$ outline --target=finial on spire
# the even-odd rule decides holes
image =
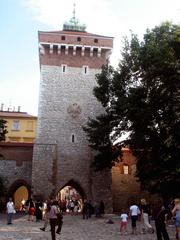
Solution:
[[[79,23],[79,21],[76,17],[76,15],[75,17],[76,13],[75,9],[76,5],[74,2],[73,7],[73,17],[68,21],[70,22],[65,22],[63,25],[63,30],[70,31],[85,31],[86,27],[86,25],[84,24]]]
[[[76,4],[74,2],[73,7],[74,7],[73,12],[73,17],[75,20],[75,16],[76,10],[75,12],[76,8],[75,10],[76,6]]]

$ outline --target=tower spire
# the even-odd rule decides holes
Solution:
[[[73,7],[73,16],[69,21],[64,23],[63,26],[63,30],[70,31],[85,31],[86,27],[86,25],[85,24],[81,24],[77,18],[76,17],[76,5],[74,2]]]
[[[76,9],[76,4],[74,2],[73,7],[73,19],[77,18],[75,17],[76,11],[75,7]]]

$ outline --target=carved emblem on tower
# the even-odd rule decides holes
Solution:
[[[77,103],[73,103],[72,105],[71,103],[67,109],[68,114],[73,118],[75,118],[79,115],[80,115],[82,110],[81,109],[81,108]]]

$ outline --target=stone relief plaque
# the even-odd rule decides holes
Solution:
[[[71,103],[67,109],[68,114],[73,118],[75,118],[79,115],[80,115],[82,110],[81,109],[81,108],[77,103],[73,103],[72,105]]]

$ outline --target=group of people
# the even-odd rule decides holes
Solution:
[[[162,200],[158,199],[150,208],[150,206],[145,199],[141,199],[139,206],[134,202],[131,204],[128,211],[122,210],[120,217],[120,233],[122,234],[127,232],[127,226],[129,217],[131,220],[132,234],[137,234],[137,220],[143,220],[144,228],[142,229],[142,233],[147,233],[145,232],[153,233],[154,230],[150,222],[150,216],[155,222],[156,234],[158,240],[170,240],[168,233],[166,229],[166,222],[174,218],[175,219],[176,233],[176,239],[180,240],[180,198],[176,198],[169,204],[163,204]],[[25,203],[25,207],[28,214],[28,220],[32,222],[35,214],[37,221],[44,219],[44,226],[40,229],[44,232],[49,222],[51,232],[52,240],[56,240],[56,233],[60,234],[63,223],[63,212],[62,205],[61,201],[59,202],[55,199],[48,201],[43,202],[39,201],[34,202],[31,198]],[[87,201],[86,198],[83,203],[82,211],[83,219],[89,219],[93,213],[97,218],[103,215],[105,211],[105,205],[102,199],[99,204],[94,207],[92,206],[91,201]],[[7,224],[12,224],[12,217],[14,213],[16,213],[15,207],[11,197],[6,205],[7,213]],[[73,205],[70,206],[71,211],[74,211],[74,207],[77,205],[73,201]]]
[[[132,202],[131,206],[127,212],[123,210],[120,216],[121,223],[120,224],[120,234],[127,233],[127,228],[128,218],[132,219],[131,220],[132,234],[136,234],[137,232],[137,228],[136,223],[138,219],[142,219],[143,220],[144,228],[142,229],[142,233],[154,233],[154,229],[150,223],[150,216],[155,221],[155,225],[157,238],[159,240],[165,239],[163,240],[168,240],[170,239],[166,228],[166,222],[171,219],[175,217],[176,235],[176,240],[180,240],[180,199],[178,198],[177,198],[168,205],[164,205],[162,201],[162,200],[159,199],[151,209],[150,206],[147,202],[146,199],[141,199],[139,207],[135,202]]]

